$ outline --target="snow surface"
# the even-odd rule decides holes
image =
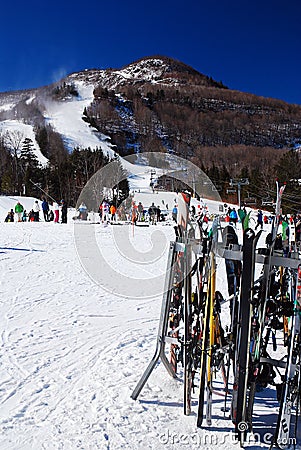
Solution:
[[[14,107],[16,105],[13,103],[6,103],[0,106],[0,112],[7,111],[8,111]]]
[[[154,353],[161,306],[162,295],[152,296],[152,292],[143,293],[144,281],[165,272],[169,242],[174,239],[173,227],[163,224],[146,228],[127,226],[114,226],[94,225],[88,222],[82,225],[94,233],[99,247],[115,271],[141,281],[141,297],[137,299],[137,291],[127,298],[118,296],[118,284],[107,287],[94,283],[81,264],[76,247],[74,225],[70,219],[68,225],[41,222],[37,223],[4,223],[0,214],[0,293],[1,311],[0,322],[0,448],[5,450],[76,449],[144,450],[149,449],[172,450],[205,448],[212,450],[218,447],[227,450],[239,447],[233,439],[233,426],[227,414],[225,419],[221,410],[224,400],[220,379],[215,380],[213,426],[196,429],[197,389],[193,397],[193,414],[187,417],[183,416],[183,385],[181,375],[178,380],[171,379],[161,363],[157,366],[137,401],[131,399],[131,393]],[[267,421],[275,422],[277,407],[274,390],[268,388],[261,393],[255,407],[255,429]],[[143,258],[131,261],[119,251],[116,238],[122,232]],[[160,253],[153,264],[143,265],[144,254],[146,259],[159,232],[163,242]],[[217,288],[226,295],[225,271],[223,262],[218,259],[218,273]],[[17,198],[0,197],[0,211],[6,211]],[[268,444],[262,441],[246,446],[251,449],[268,448]],[[24,204],[32,205],[35,199],[21,198]],[[225,304],[224,315],[229,313]]]
[[[0,222],[4,222],[8,212],[9,212],[12,208],[14,212],[14,209],[18,201],[22,204],[27,213],[32,209],[36,200],[40,201],[39,202],[40,208],[41,210],[41,204],[42,202],[38,199],[30,197],[12,196],[0,196]]]

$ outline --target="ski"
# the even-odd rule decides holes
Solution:
[[[213,349],[215,338],[214,308],[216,277],[216,267],[215,256],[212,250],[211,253],[210,281],[209,304],[209,340],[206,372],[207,376],[206,393],[207,393],[206,400],[206,419],[207,425],[211,425],[212,421],[212,404],[213,382],[213,366],[212,362],[213,354]]]
[[[298,398],[300,394],[300,360],[301,340],[300,335],[301,331],[300,327],[301,303],[301,265],[299,265],[298,270],[292,273],[291,286],[292,299],[294,306],[294,311],[291,324],[286,369],[283,382],[280,404],[280,408],[273,444],[274,445],[281,449],[286,449],[290,444],[292,418],[294,405],[297,401],[297,408],[299,404]],[[298,411],[297,410],[296,415],[297,417]]]
[[[254,231],[250,228],[245,230],[243,238],[243,261],[240,299],[238,321],[237,338],[235,364],[235,374],[233,388],[233,392],[231,408],[231,416],[235,426],[235,431],[242,446],[243,445],[248,427],[247,420],[247,389],[249,362],[249,353],[251,326],[251,313],[253,289],[253,284],[255,261],[255,255],[256,245],[260,235],[260,231],[256,236]]]
[[[191,355],[192,347],[191,349],[192,343],[192,295],[191,276],[190,272],[191,262],[191,256],[190,247],[187,246],[185,257],[184,266],[184,331],[183,356],[184,378],[184,414],[188,416],[191,412],[191,395],[193,379],[192,368],[192,359]]]
[[[208,287],[208,273],[211,269],[209,265],[211,260],[208,260],[205,269],[205,279],[203,283],[203,290],[205,283],[207,286],[207,292],[202,291],[205,296],[204,311],[203,310],[202,333],[201,349],[200,360],[200,370],[199,393],[198,405],[197,422],[197,427],[201,427],[203,422],[204,414],[204,400],[206,375],[207,365],[207,358],[209,342],[209,335],[210,313],[210,287]]]
[[[186,233],[188,221],[189,207],[190,198],[188,194],[178,193],[178,200],[177,227],[175,227],[177,251],[177,257],[173,269],[174,276],[170,312],[169,325],[170,331],[169,335],[177,340],[179,339],[179,333],[180,321],[184,318],[182,317],[183,303],[183,296],[185,273],[184,275],[185,267],[185,251]],[[178,343],[171,343],[170,350],[170,362],[175,373],[177,373],[178,362],[180,358],[180,349]]]
[[[182,192],[178,194],[177,234],[178,233],[177,241],[183,243],[183,253],[179,254],[181,268],[180,269],[181,279],[180,283],[181,290],[180,309],[177,313],[177,321],[178,325],[182,319],[184,323],[184,335],[181,344],[181,357],[183,365],[184,377],[184,414],[188,416],[191,412],[191,395],[193,378],[192,373],[191,347],[192,339],[192,299],[191,272],[192,257],[188,240],[189,204],[190,206],[190,194]]]

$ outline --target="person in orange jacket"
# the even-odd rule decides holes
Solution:
[[[110,207],[111,220],[114,221],[116,221],[116,207],[112,204]]]

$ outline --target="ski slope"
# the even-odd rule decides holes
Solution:
[[[98,132],[82,119],[84,108],[89,106],[94,98],[93,95],[94,85],[78,81],[75,83],[79,94],[79,97],[71,101],[61,102],[50,101],[46,103],[46,109],[44,115],[46,122],[50,124],[54,130],[61,134],[66,148],[71,152],[76,148],[89,148],[94,149],[97,147],[102,149],[104,153],[113,158],[115,154],[111,144],[108,141],[108,137]]]

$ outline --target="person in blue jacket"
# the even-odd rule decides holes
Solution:
[[[44,214],[44,219],[46,222],[49,221],[49,205],[46,199],[44,198],[41,207],[42,205],[43,216]]]
[[[263,212],[260,210],[258,210],[257,217],[257,223],[255,229],[256,230],[259,225],[262,230],[263,228]]]
[[[238,220],[238,216],[236,211],[235,208],[233,208],[230,213],[230,221],[234,223],[235,224],[236,224]]]

